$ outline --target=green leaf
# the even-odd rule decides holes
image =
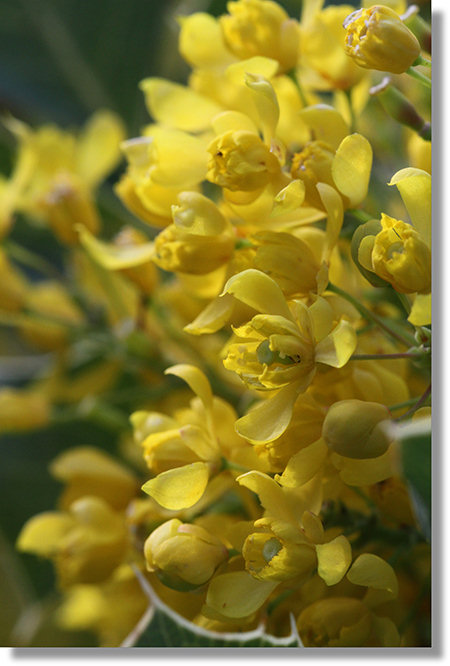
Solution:
[[[407,482],[411,500],[418,524],[425,538],[429,541],[431,537],[431,418],[425,418],[395,427],[395,436],[400,445],[403,474]]]
[[[288,637],[278,638],[265,633],[263,624],[253,631],[242,633],[223,633],[208,631],[190,622],[175,612],[159,599],[146,579],[138,569],[134,567],[135,573],[150,603],[149,607],[139,622],[122,644],[121,647],[206,647],[214,648],[233,647],[289,647],[294,648],[303,647],[297,632],[294,620],[291,616],[291,633]]]

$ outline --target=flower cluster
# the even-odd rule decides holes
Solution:
[[[371,92],[379,72],[406,73],[424,51],[404,18],[402,1],[357,9],[304,0],[301,20],[294,20],[272,0],[235,0],[222,17],[196,13],[180,18],[179,50],[192,69],[187,85],[152,77],[140,83],[152,121],[138,137],[125,140],[121,122],[106,112],[95,115],[78,139],[49,126],[35,132],[15,120],[8,123],[21,144],[14,172],[1,184],[1,230],[5,237],[19,211],[48,226],[70,253],[75,286],[53,279],[32,282],[5,251],[0,249],[0,315],[30,343],[53,354],[52,368],[25,388],[0,391],[0,424],[12,429],[38,427],[71,410],[122,432],[121,463],[93,446],[64,451],[52,464],[51,473],[66,484],[58,509],[30,518],[18,538],[18,548],[52,559],[63,598],[58,620],[67,628],[94,630],[103,645],[120,645],[145,610],[146,598],[132,570],[138,570],[165,603],[195,626],[218,632],[248,631],[264,622],[271,635],[286,636],[293,618],[304,647],[387,647],[423,645],[426,639],[409,611],[416,598],[421,619],[427,616],[426,589],[430,554],[404,474],[395,420],[428,419],[431,306],[431,179],[427,159],[429,143],[387,116]],[[139,223],[114,237],[102,235],[93,190],[118,161],[119,143],[128,164],[114,191]],[[395,84],[423,114],[428,90],[403,74]],[[390,147],[382,126],[397,144]]]

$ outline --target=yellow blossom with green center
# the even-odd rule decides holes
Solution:
[[[257,314],[246,324],[234,330],[238,341],[229,344],[224,364],[226,368],[237,373],[250,388],[266,391],[278,391],[275,395],[238,421],[236,427],[243,436],[255,441],[268,441],[281,435],[290,422],[293,406],[298,396],[306,390],[312,381],[318,364],[322,363],[334,367],[341,367],[347,363],[356,346],[356,334],[350,323],[343,319],[336,323],[331,308],[324,299],[318,298],[313,306],[309,308],[300,301],[287,302],[278,284],[262,272],[253,269],[249,269],[229,279],[223,292],[232,294],[235,298],[263,314]]]

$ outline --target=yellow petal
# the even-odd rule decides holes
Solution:
[[[254,57],[234,63],[227,68],[226,73],[227,79],[231,82],[237,85],[244,85],[246,76],[248,74],[253,74],[262,76],[270,80],[277,72],[279,68],[279,61],[262,56],[254,56]]]
[[[370,553],[364,553],[355,560],[347,575],[348,580],[354,584],[364,586],[378,590],[385,590],[390,593],[392,599],[398,595],[398,583],[396,575],[390,564],[378,556]]]
[[[274,203],[271,215],[274,217],[285,213],[289,213],[297,209],[302,205],[305,197],[305,186],[302,180],[297,179],[293,181],[279,192],[274,199]]]
[[[120,270],[141,265],[150,261],[154,255],[154,243],[150,242],[139,245],[120,246],[104,242],[98,239],[89,232],[85,227],[80,225],[78,229],[81,243],[88,253],[99,265],[108,270]]]
[[[212,409],[212,391],[208,380],[204,373],[198,368],[192,365],[186,364],[179,364],[166,369],[165,374],[174,375],[184,380],[195,394],[201,399],[206,409]]]
[[[224,42],[222,30],[218,21],[215,17],[203,12],[196,12],[188,16],[183,16],[178,19],[181,26],[179,38],[179,50],[184,59],[189,63],[195,67],[208,68],[219,66],[232,60],[233,58],[227,49]]]
[[[191,507],[201,498],[208,484],[209,472],[209,468],[207,464],[203,462],[198,462],[169,470],[160,474],[147,482],[142,486],[142,490],[152,497],[159,504],[163,507],[172,510],[179,510]]]
[[[257,128],[249,116],[238,111],[229,110],[220,113],[212,119],[212,127],[216,135],[219,135],[229,131],[249,131],[257,134],[258,132]]]
[[[271,581],[259,581],[246,572],[242,571],[223,574],[213,578],[209,585],[206,601],[207,605],[226,617],[235,618],[247,617],[259,609],[267,599],[278,583]]]
[[[431,175],[425,171],[415,168],[410,167],[398,171],[392,178],[388,185],[396,185],[399,190],[412,222],[416,229],[431,249]]]
[[[309,307],[315,340],[318,341],[324,339],[329,334],[332,329],[334,317],[333,309],[328,301],[324,298],[318,297],[314,303]]]
[[[340,472],[340,477],[345,484],[352,486],[360,486],[371,485],[382,481],[392,476],[393,472],[392,454],[389,449],[385,454],[376,458],[368,459],[359,459],[361,460],[346,458],[333,454],[332,459],[333,463]]]
[[[94,187],[110,173],[117,165],[121,156],[120,145],[126,136],[126,130],[119,116],[109,111],[98,111],[90,118],[78,140],[76,152],[77,172],[90,187]]]
[[[43,556],[50,556],[54,553],[62,539],[74,525],[74,521],[72,517],[66,514],[55,512],[45,512],[32,517],[32,518],[26,522],[20,533],[17,543],[17,547],[20,551],[31,552]]]
[[[373,614],[372,621],[372,627],[380,642],[382,647],[400,647],[400,636],[397,627],[391,619],[386,617],[379,617]]]
[[[336,244],[342,227],[344,214],[342,198],[334,188],[324,183],[318,183],[316,186],[327,214],[326,237],[326,241],[323,252],[323,260],[328,261],[332,251]]]
[[[208,128],[213,117],[222,110],[217,103],[187,87],[161,78],[147,78],[139,84],[144,93],[147,107],[150,113],[155,120],[169,127],[190,132],[197,132]]]
[[[282,291],[278,285],[274,280],[264,273],[255,269],[247,269],[229,279],[224,287],[223,294],[227,293],[231,294],[236,298],[261,313],[268,314],[280,315],[292,321],[292,316]]]
[[[337,150],[332,165],[332,175],[335,183],[338,189],[344,196],[348,197],[351,206],[356,206],[366,197],[372,164],[372,148],[366,138],[359,134],[355,133],[344,138]]]
[[[332,107],[324,104],[318,104],[318,105],[306,107],[299,112],[300,119],[310,128],[314,135],[315,141],[322,141],[328,144],[332,149],[336,150],[341,142],[349,133],[349,127],[338,111]]]
[[[235,426],[238,433],[243,437],[253,442],[261,442],[272,441],[281,435],[286,429],[291,421],[293,408],[299,393],[306,389],[312,379],[312,374],[305,379],[304,383],[294,382],[285,386],[274,396],[262,402],[244,416],[237,420]]]
[[[257,494],[264,509],[266,509],[271,518],[277,520],[288,523],[295,522],[295,517],[292,513],[286,500],[286,496],[282,488],[277,484],[275,480],[263,472],[257,471],[252,471],[237,477],[237,482],[248,489]]]
[[[229,293],[212,300],[191,323],[184,327],[184,330],[190,334],[197,335],[216,332],[228,321],[231,316],[235,306],[235,302],[233,298]]]
[[[279,118],[280,111],[276,95],[272,85],[267,79],[260,75],[246,73],[245,82],[252,92],[253,99],[259,116],[264,140],[268,145],[274,137]]]
[[[417,294],[414,300],[408,320],[411,323],[416,326],[424,326],[430,324],[432,320],[432,295],[431,294]]]
[[[312,478],[316,474],[323,464],[327,455],[327,446],[322,438],[306,447],[290,458],[282,476],[276,475],[275,478],[282,486],[294,488],[301,486]]]
[[[352,557],[351,546],[346,536],[340,535],[328,543],[316,545],[316,549],[318,561],[318,573],[328,586],[337,584],[343,577],[347,571],[350,565]]]
[[[153,127],[149,139],[149,166],[148,173],[153,182],[165,188],[182,188],[189,189],[203,180],[207,172],[207,155],[206,150],[207,142],[204,138],[192,135],[179,130],[160,127]],[[125,149],[129,146],[131,142],[125,142]]]
[[[318,343],[316,347],[315,358],[316,362],[320,362],[335,368],[340,368],[346,364],[355,350],[357,343],[357,338],[354,328],[346,321],[342,320],[328,336]]]

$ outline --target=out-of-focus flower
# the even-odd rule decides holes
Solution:
[[[85,496],[72,503],[67,513],[57,512],[49,512],[36,515],[25,524],[19,536],[17,544],[19,550],[35,553],[53,560],[57,571],[59,582],[63,588],[78,583],[94,583],[106,580],[117,566],[123,561],[128,545],[128,536],[123,516],[117,513],[101,498],[92,496]]]
[[[125,135],[123,123],[116,115],[108,111],[98,111],[91,118],[78,136],[50,125],[42,127],[35,131],[20,121],[12,119],[6,123],[20,142],[19,154],[15,170],[10,181],[10,215],[15,210],[27,212],[32,216],[48,221],[55,233],[63,242],[71,244],[78,242],[78,235],[74,227],[78,224],[84,225],[95,234],[99,228],[99,219],[91,196],[100,183],[117,165],[120,157],[119,145]]]
[[[299,51],[300,39],[298,22],[288,16],[282,7],[276,3],[269,0],[240,0],[233,2],[228,2],[227,7],[229,14],[223,15],[219,20],[227,47],[241,60],[255,56],[265,56],[279,61],[280,71],[289,71],[296,65]]]
[[[50,418],[50,406],[48,398],[38,390],[29,389],[25,390],[10,388],[2,388],[0,391],[0,431],[14,431],[29,430],[47,425]]]

